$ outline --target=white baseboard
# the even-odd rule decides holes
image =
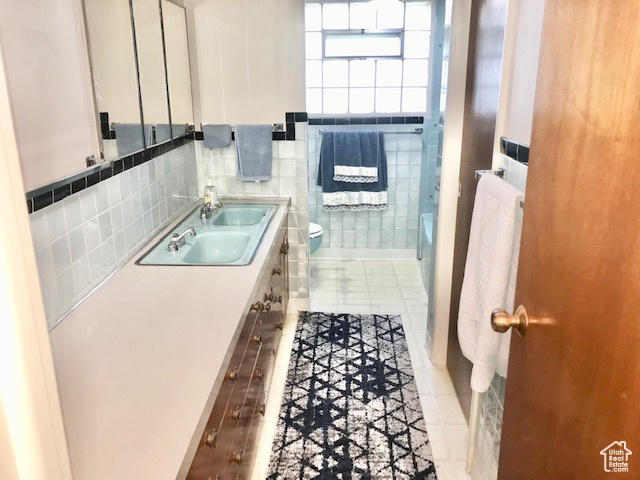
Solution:
[[[299,311],[308,311],[310,307],[309,298],[290,298],[288,302],[287,309],[287,315],[293,314],[297,315]]]
[[[311,257],[312,260],[316,259],[321,260],[368,260],[372,259],[381,260],[416,260],[416,249],[382,249],[360,248],[326,248],[320,247]]]

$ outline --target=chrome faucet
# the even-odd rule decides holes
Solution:
[[[200,218],[203,220],[210,218],[212,214],[220,208],[222,208],[222,204],[219,198],[216,202],[212,202],[204,203],[200,208]]]
[[[196,236],[195,228],[191,227],[181,234],[175,233],[173,234],[172,239],[168,246],[168,250],[171,252],[175,252],[179,250],[183,246],[185,242],[185,237],[189,234],[192,236]]]

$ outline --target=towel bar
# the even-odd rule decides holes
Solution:
[[[384,134],[399,134],[397,135],[406,134],[423,134],[423,128],[419,128],[419,127],[414,129],[414,131],[383,131]],[[322,134],[328,130],[319,130],[319,133]],[[366,125],[373,128],[376,125],[370,124],[372,125]],[[358,127],[363,126],[361,125],[357,125]],[[340,126],[342,125],[337,125]],[[334,131],[336,130],[331,130]],[[347,130],[350,131],[352,130]]]
[[[476,170],[475,173],[475,178],[478,179],[484,174],[487,173],[493,174],[499,177],[500,178],[504,178],[505,172],[506,172],[505,168],[501,167],[496,170]]]

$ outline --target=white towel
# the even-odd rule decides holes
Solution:
[[[470,236],[460,301],[458,320],[458,335],[462,352],[473,364],[471,387],[475,392],[483,392],[488,389],[495,373],[501,341],[509,342],[509,338],[492,330],[490,322],[491,313],[494,309],[506,307],[512,261],[518,199],[523,193],[498,177],[490,174],[484,174],[478,184],[471,224]]]

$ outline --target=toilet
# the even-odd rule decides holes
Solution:
[[[311,255],[319,248],[322,241],[323,230],[321,226],[315,223],[310,223],[309,226],[310,250]]]

